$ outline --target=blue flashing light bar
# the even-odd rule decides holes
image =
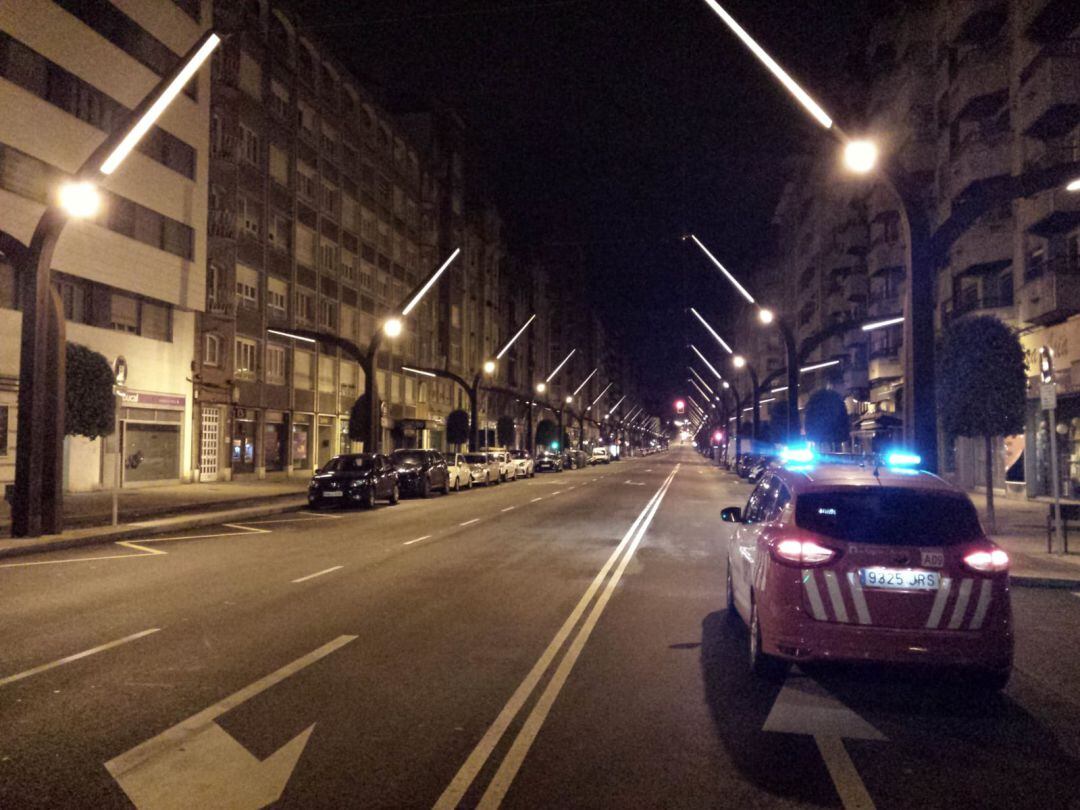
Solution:
[[[805,447],[784,447],[781,451],[781,460],[786,463],[791,462],[799,464],[810,464],[816,459],[812,448]]]
[[[888,467],[907,468],[917,468],[921,463],[921,457],[913,453],[902,451],[893,451],[888,453],[885,460]]]

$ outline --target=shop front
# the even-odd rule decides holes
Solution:
[[[179,482],[181,478],[182,438],[183,417],[186,401],[184,396],[128,389],[123,395],[119,412],[119,434],[121,438],[121,480],[123,486]]]
[[[234,474],[254,473],[256,468],[257,416],[253,409],[236,407],[233,411],[233,420],[231,454],[231,466]]]
[[[311,414],[294,414],[291,434],[292,464],[292,470],[304,471],[312,469],[313,451],[312,421],[313,417]]]
[[[265,416],[265,422],[263,434],[264,448],[264,465],[266,472],[281,472],[286,469],[288,452],[288,422],[287,415],[281,411],[267,410]]]
[[[1059,478],[1062,498],[1080,498],[1080,374],[1073,372],[1073,365],[1080,360],[1080,318],[1074,318],[1067,321],[1023,334],[1020,339],[1025,355],[1029,377],[1028,395],[1025,419],[1025,448],[1023,466],[1027,494],[1030,498],[1052,495],[1051,479],[1050,424],[1048,412],[1042,409],[1039,397],[1039,354],[1041,347],[1046,346],[1053,350],[1057,399],[1056,417]],[[1073,356],[1073,348],[1077,349],[1077,356]]]

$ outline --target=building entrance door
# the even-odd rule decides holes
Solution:
[[[200,481],[216,481],[219,473],[220,428],[221,413],[220,408],[203,406],[202,411],[202,424],[200,438]]]

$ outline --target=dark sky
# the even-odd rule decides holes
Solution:
[[[595,305],[640,362],[644,382],[656,393],[658,406],[682,385],[686,361],[682,333],[689,329],[682,309],[693,303],[720,321],[736,307],[725,284],[679,235],[694,230],[735,272],[744,271],[767,245],[767,225],[783,181],[785,159],[801,150],[821,148],[825,135],[810,124],[806,116],[702,0],[507,0],[503,2],[411,0],[304,0],[313,34],[335,47],[341,59],[388,92],[437,96],[455,106],[467,120],[474,149],[472,173],[480,169],[505,221],[511,249],[581,242],[589,258],[590,285]],[[837,109],[840,100],[829,93],[844,70],[844,43],[864,27],[881,0],[727,0],[725,7],[799,80],[810,86],[827,109]]]

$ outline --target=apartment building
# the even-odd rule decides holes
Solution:
[[[64,450],[65,487],[74,491],[188,481],[194,469],[192,425],[194,391],[191,383],[198,318],[206,303],[205,283],[210,77],[206,69],[197,74],[117,172],[102,183],[103,205],[96,217],[67,223],[53,258],[53,282],[63,302],[67,341],[82,344],[127,367],[126,390],[118,405],[119,431],[103,441],[68,436]],[[102,0],[0,3],[0,247],[0,332],[8,337],[0,349],[0,482],[14,479],[21,317],[16,277],[36,223],[63,180],[79,168],[105,136],[151,91],[212,22],[210,3],[197,0],[144,0],[138,3]]]
[[[1080,195],[1067,191],[1061,177],[1080,177],[1080,6],[1058,0],[968,1],[905,6],[895,16],[881,20],[862,44],[862,67],[849,88],[857,107],[848,113],[925,193],[924,210],[942,248],[937,258],[936,327],[942,331],[957,318],[988,313],[1017,328],[1030,359],[1046,344],[1057,350],[1063,426],[1062,465],[1069,470],[1066,494],[1080,494],[1080,375],[1073,375],[1068,336],[1080,326]],[[833,325],[901,316],[908,274],[906,236],[896,198],[883,186],[842,176],[834,150],[825,150],[795,167],[777,208],[779,247],[760,277],[784,279],[783,306],[805,346],[814,346],[807,361],[842,360],[816,380],[803,375],[801,399],[820,386],[842,391],[853,419],[852,444],[866,446],[895,439],[903,416],[903,331],[900,325],[867,332],[852,328],[829,334]],[[1032,385],[1025,436],[1003,438],[997,457],[995,486],[1036,495],[1048,492],[1048,443],[1046,420]],[[964,486],[984,485],[981,441],[942,441],[942,470]],[[759,346],[759,363],[776,362],[776,350]]]

